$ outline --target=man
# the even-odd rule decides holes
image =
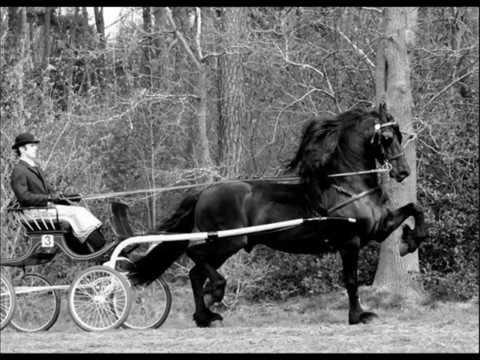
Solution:
[[[50,205],[56,209],[59,220],[69,223],[72,229],[72,233],[78,241],[84,245],[79,247],[74,245],[72,250],[84,253],[85,246],[90,252],[96,251],[103,247],[105,243],[105,239],[100,231],[102,224],[88,209],[79,206],[65,205],[60,205],[60,203],[65,203],[65,198],[54,190],[47,182],[42,172],[37,164],[37,151],[39,142],[31,133],[22,133],[16,137],[14,145],[12,147],[19,157],[19,161],[12,171],[11,178],[11,186],[19,203],[23,207],[46,207]],[[39,215],[33,210],[25,210],[29,216],[38,217]]]

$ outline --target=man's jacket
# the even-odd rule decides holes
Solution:
[[[55,191],[48,185],[42,172],[39,167],[32,167],[24,161],[20,160],[13,170],[11,176],[11,186],[21,206],[46,206],[50,195]]]

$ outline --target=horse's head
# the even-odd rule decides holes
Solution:
[[[390,176],[399,182],[403,181],[410,173],[410,168],[407,162],[402,145],[402,136],[398,125],[391,114],[386,111],[386,104],[380,104],[378,114],[377,112],[373,112],[376,116],[373,132],[370,139],[370,145],[377,160],[381,163],[388,163],[391,165]]]
[[[338,173],[353,172],[365,170],[370,170],[375,167],[375,159],[382,164],[388,163],[391,165],[390,176],[400,182],[410,174],[410,169],[407,163],[401,143],[402,137],[398,125],[393,118],[386,110],[385,104],[381,104],[378,111],[367,111],[363,109],[353,109],[336,116],[310,120],[304,128],[299,148],[294,158],[288,165],[287,169],[291,171],[298,167],[300,176],[306,183],[318,183],[322,189],[330,185],[332,176]]]

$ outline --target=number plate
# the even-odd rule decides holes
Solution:
[[[54,240],[54,236],[50,234],[45,234],[47,235],[42,235],[41,240],[41,246],[45,248],[49,248],[53,247],[55,243]]]

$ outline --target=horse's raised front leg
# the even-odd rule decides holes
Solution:
[[[340,253],[342,258],[343,266],[344,283],[349,297],[349,324],[367,323],[377,317],[376,313],[363,311],[359,301],[358,292],[358,280],[357,276],[358,260],[360,245],[360,240],[358,237],[354,237],[351,241],[348,242],[344,248],[340,249]]]
[[[414,252],[427,236],[427,230],[424,218],[424,212],[419,206],[413,203],[409,203],[393,211],[388,212],[380,221],[380,225],[375,236],[377,242],[381,242],[384,240],[405,221],[408,217],[413,216],[415,223],[415,228],[412,230],[406,223],[403,228],[402,241],[400,245],[400,253],[402,256],[408,253]]]

